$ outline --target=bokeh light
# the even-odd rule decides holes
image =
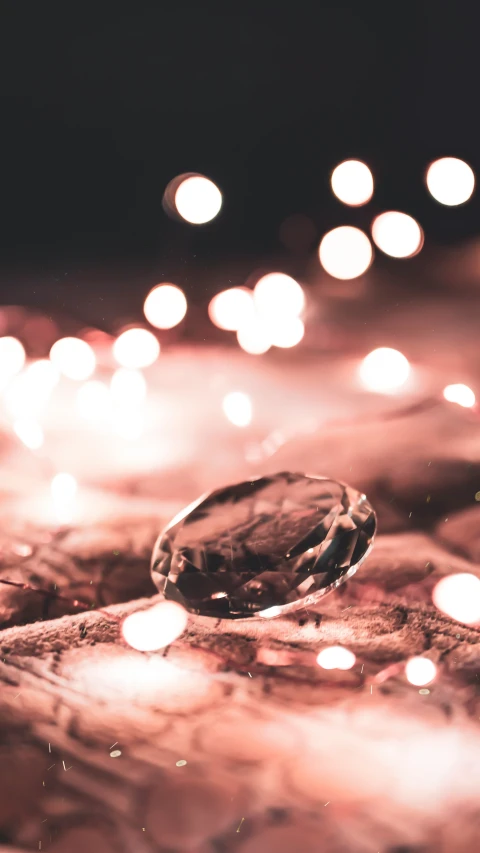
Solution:
[[[297,317],[282,318],[266,324],[268,329],[268,334],[272,345],[281,348],[290,348],[295,346],[303,339],[305,330],[304,325],[301,319]]]
[[[434,161],[427,170],[426,181],[429,192],[439,203],[449,206],[455,206],[465,203],[472,196],[475,186],[475,176],[471,167],[461,159],[450,157],[446,157]]]
[[[153,364],[158,358],[160,351],[160,346],[156,336],[147,330],[139,328],[131,328],[120,334],[113,344],[113,355],[117,362],[123,367],[131,369],[138,369],[147,367]]]
[[[355,654],[349,650],[341,646],[331,646],[321,650],[316,659],[317,664],[324,669],[329,670],[333,669],[348,670],[354,666],[356,659]]]
[[[138,404],[145,400],[147,393],[147,383],[142,373],[138,370],[123,368],[118,368],[112,375],[110,383],[110,391],[113,401],[117,404],[124,406],[130,406]]]
[[[226,394],[223,400],[222,405],[225,415],[230,422],[236,426],[240,427],[244,427],[250,424],[252,419],[252,405],[250,397],[243,392],[237,391]]]
[[[25,351],[23,346],[20,341],[13,337],[9,336],[0,337],[0,386],[7,382],[21,370],[25,362]]]
[[[446,576],[437,583],[432,594],[432,598],[435,605],[441,612],[458,621],[467,624],[475,624],[480,622],[480,579],[469,573],[459,573]]]
[[[157,285],[151,290],[147,296],[144,303],[144,314],[149,323],[156,328],[163,329],[169,329],[174,327],[180,323],[186,314],[187,308],[187,300],[182,290],[175,285],[167,283]]]
[[[78,485],[74,476],[66,472],[61,472],[54,476],[51,482],[51,491],[54,513],[57,520],[62,523],[69,523],[72,519],[75,502],[78,489]]]
[[[175,602],[164,601],[157,604],[147,610],[131,614],[125,618],[122,627],[123,638],[127,644],[137,651],[154,651],[169,645],[181,635],[187,626],[188,615],[185,609]]]
[[[373,248],[367,235],[359,229],[351,226],[340,226],[327,233],[323,238],[319,247],[319,257],[321,265],[328,274],[335,278],[342,280],[349,280],[361,276],[371,265],[373,258]]]
[[[50,351],[50,358],[54,366],[65,376],[73,380],[80,381],[89,378],[94,372],[96,365],[95,355],[91,347],[86,342],[74,337],[66,337],[57,341],[52,347]]]
[[[428,658],[417,656],[408,660],[405,669],[406,678],[412,685],[421,687],[431,683],[435,678],[437,671],[435,664]]]
[[[423,231],[414,218],[404,213],[397,211],[387,211],[376,217],[372,224],[372,237],[378,248],[387,255],[397,258],[408,258],[418,254],[423,244]]]
[[[94,422],[98,422],[105,419],[109,413],[110,403],[110,396],[108,387],[103,382],[96,380],[90,380],[79,388],[76,397],[76,408],[79,414],[83,419]]]
[[[32,385],[37,389],[37,393],[41,394],[47,399],[59,381],[60,375],[58,368],[48,359],[39,359],[30,363],[26,369],[25,374],[32,383]]]
[[[367,355],[363,360],[359,368],[359,375],[362,383],[366,389],[379,393],[393,393],[407,381],[410,373],[410,365],[406,357],[397,350],[389,348],[378,348]]]
[[[265,324],[258,317],[254,316],[238,329],[237,334],[237,339],[240,346],[246,353],[257,355],[267,352],[271,346],[271,340]]]
[[[40,449],[44,442],[44,435],[43,430],[39,422],[32,418],[20,418],[13,423],[13,428],[15,433],[25,446],[32,450]]]
[[[334,170],[331,177],[331,184],[334,195],[341,201],[350,206],[360,206],[367,203],[373,195],[374,185],[373,177],[372,173],[366,164],[357,160],[352,159],[340,163]]]
[[[183,219],[192,224],[204,224],[215,218],[221,209],[222,203],[222,194],[216,185],[206,177],[199,175],[194,175],[184,179],[178,187],[175,193],[175,206],[179,214]]]
[[[113,426],[116,433],[123,439],[129,442],[137,441],[143,434],[145,430],[145,418],[143,412],[137,410],[131,407],[125,407],[119,416],[114,418]]]
[[[303,289],[293,278],[283,273],[274,272],[266,275],[259,279],[255,286],[253,293],[254,306],[260,317],[267,319],[278,318],[288,318],[299,315],[304,308],[305,300]]]
[[[247,323],[254,315],[253,292],[243,287],[235,287],[223,291],[215,295],[209,303],[208,311],[211,321],[220,329],[231,331],[236,331]]]
[[[452,384],[445,387],[443,391],[443,395],[446,400],[457,404],[463,407],[470,408],[475,405],[476,399],[474,392],[469,387],[464,384],[458,383],[460,384]]]

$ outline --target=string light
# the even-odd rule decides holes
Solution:
[[[175,206],[179,215],[190,224],[203,224],[209,222],[217,216],[222,206],[222,194],[216,185],[206,177],[199,175],[193,175],[182,180],[175,193]]]
[[[157,359],[160,353],[160,345],[156,337],[152,333],[147,330],[139,328],[131,328],[120,334],[113,344],[113,355],[117,362],[123,367],[131,369],[138,369],[147,367],[153,364]]]
[[[78,381],[88,379],[93,373],[96,366],[96,360],[95,355],[91,347],[86,342],[74,337],[66,337],[57,341],[52,347],[50,351],[50,359],[59,372],[68,378]]]
[[[278,320],[267,324],[269,338],[272,345],[281,348],[291,348],[297,345],[304,337],[305,328],[301,319],[297,317],[281,318]]]
[[[410,374],[410,364],[404,355],[395,349],[387,348],[378,348],[367,355],[363,360],[359,368],[360,380],[366,389],[379,393],[393,393],[405,384]]]
[[[357,160],[352,159],[340,163],[333,171],[331,178],[331,185],[334,195],[345,204],[351,206],[360,206],[365,204],[371,199],[374,189],[374,183],[372,173],[366,164]]]
[[[184,319],[187,309],[187,301],[183,292],[180,288],[172,284],[167,283],[158,285],[151,290],[147,296],[144,303],[144,314],[149,323],[156,328],[163,329],[169,329],[178,325]]]
[[[397,211],[388,211],[377,216],[374,220],[372,226],[372,236],[376,246],[387,255],[397,258],[408,258],[418,254],[423,244],[423,231],[414,218],[404,213]]]
[[[440,203],[447,206],[457,206],[466,202],[472,196],[475,186],[475,176],[471,167],[463,160],[451,157],[446,157],[434,161],[427,170],[426,181],[428,189],[432,196]]]
[[[299,315],[304,308],[305,300],[303,289],[293,278],[283,273],[273,272],[261,277],[255,286],[253,293],[254,306],[260,317],[270,320],[279,318],[283,319]]]
[[[169,645],[182,634],[188,624],[188,615],[186,610],[177,603],[164,601],[157,604],[147,610],[130,614],[124,621],[122,627],[123,638],[127,644],[136,650],[145,652],[158,650]]]
[[[443,396],[447,401],[456,403],[461,406],[469,409],[475,405],[476,400],[474,392],[467,386],[461,383],[459,384],[454,384],[446,386],[443,391]]]
[[[253,293],[245,287],[237,287],[225,290],[215,295],[209,303],[208,311],[211,321],[220,329],[231,331],[238,331],[240,327],[244,326],[254,315]]]
[[[323,238],[319,247],[319,257],[321,265],[328,274],[335,278],[342,280],[349,280],[360,276],[366,272],[373,260],[373,250],[368,236],[360,229],[350,226],[340,226],[327,233]]]
[[[222,405],[225,415],[230,422],[236,426],[240,427],[244,427],[250,424],[252,419],[252,404],[249,396],[241,391],[236,391],[228,393],[224,398]]]
[[[316,659],[317,664],[322,668],[328,670],[334,669],[347,670],[351,669],[354,665],[356,660],[355,654],[349,650],[341,646],[331,646],[321,650]]]
[[[415,686],[421,687],[431,683],[435,678],[437,671],[435,664],[429,659],[424,657],[418,656],[410,659],[407,663],[405,668],[405,672],[408,682]]]
[[[271,348],[271,339],[264,323],[254,315],[243,325],[237,330],[237,339],[240,346],[247,353],[256,355],[263,354]]]
[[[433,602],[438,609],[455,620],[468,624],[475,624],[480,622],[480,581],[475,575],[468,573],[456,573],[442,578],[436,585],[432,594]]]

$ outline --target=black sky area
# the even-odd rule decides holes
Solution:
[[[77,265],[147,265],[159,274],[194,257],[206,265],[246,256],[280,252],[279,224],[290,214],[307,213],[320,233],[340,223],[366,224],[381,208],[399,208],[418,217],[432,242],[453,242],[478,232],[480,207],[477,200],[455,211],[440,207],[428,196],[423,183],[424,168],[435,156],[463,156],[480,173],[480,137],[478,113],[478,13],[474,4],[430,3],[184,3],[33,3],[16,1],[0,4],[0,269],[31,269],[69,271]],[[199,229],[169,219],[162,208],[162,193],[173,176],[192,171],[207,174],[225,193],[222,216]],[[336,202],[329,189],[329,172],[348,155],[364,158],[373,168],[378,186],[374,202],[363,218]],[[12,303],[8,276],[0,276],[0,299]],[[28,284],[21,300],[28,303]]]

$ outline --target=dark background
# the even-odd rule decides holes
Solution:
[[[479,198],[460,208],[444,208],[429,197],[422,179],[429,160],[446,154],[465,158],[477,172],[480,168],[478,20],[474,5],[454,8],[452,3],[309,3],[205,4],[196,2],[103,4],[2,2],[0,10],[0,301],[84,311],[96,322],[99,302],[121,303],[122,310],[140,311],[145,289],[165,277],[180,283],[193,302],[205,299],[205,290],[218,290],[215,270],[222,269],[221,286],[241,282],[245,269],[267,257],[289,260],[279,237],[280,224],[290,214],[304,213],[315,225],[312,253],[323,232],[336,225],[349,222],[367,227],[375,212],[391,206],[418,217],[430,245],[459,241],[478,232]],[[169,219],[161,206],[164,189],[173,176],[195,170],[212,178],[224,192],[223,212],[212,224],[196,227]],[[355,212],[334,200],[328,185],[331,168],[348,155],[365,159],[374,171],[377,190],[372,204]]]

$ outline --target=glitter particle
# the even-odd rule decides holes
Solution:
[[[187,761],[183,759],[176,762],[176,766],[179,767],[185,766],[187,763]]]
[[[115,758],[119,757],[122,753],[121,754],[121,750],[116,749],[118,750],[112,750],[114,751],[110,752],[110,757]]]
[[[419,694],[423,695],[427,695],[430,694],[430,690],[427,688],[423,688],[419,690]]]

